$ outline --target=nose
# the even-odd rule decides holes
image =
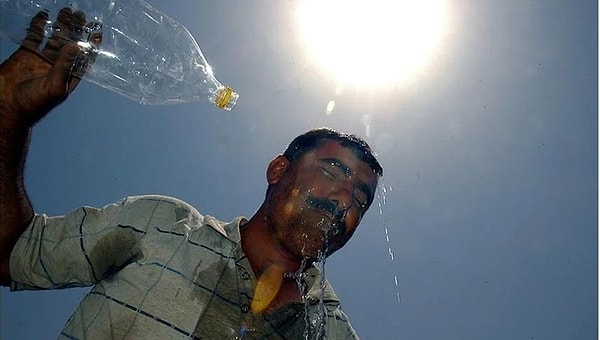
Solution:
[[[345,210],[349,209],[352,204],[353,194],[353,188],[348,185],[340,185],[333,189],[328,196],[329,200],[335,204],[337,210]]]

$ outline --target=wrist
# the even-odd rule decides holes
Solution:
[[[0,170],[2,171],[1,178],[13,177],[20,180],[23,174],[23,170],[29,144],[31,133],[31,128],[14,126],[12,127],[7,125],[2,122],[0,129]]]

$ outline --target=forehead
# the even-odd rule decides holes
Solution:
[[[362,181],[371,186],[373,190],[376,189],[378,177],[369,165],[357,157],[351,149],[340,145],[339,141],[331,140],[325,140],[322,145],[306,155],[310,158],[314,158],[315,160],[330,159],[332,158],[340,161],[345,165],[349,167],[353,176],[357,176]]]

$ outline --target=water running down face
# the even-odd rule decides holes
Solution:
[[[300,260],[304,258],[315,259],[321,254],[330,255],[343,246],[350,238],[356,229],[363,215],[371,204],[377,184],[377,176],[367,164],[357,158],[352,151],[333,140],[324,142],[319,148],[307,153],[291,164],[282,156],[273,161],[268,172],[269,183],[274,187],[271,193],[273,205],[271,210],[274,236],[283,251],[296,260]],[[271,169],[273,163],[282,162],[281,167],[276,170]]]

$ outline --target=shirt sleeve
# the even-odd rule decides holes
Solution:
[[[142,255],[140,249],[141,239],[146,235],[149,224],[144,220],[152,214],[152,204],[141,204],[136,198],[128,198],[119,202],[108,205],[102,208],[82,207],[74,210],[63,216],[49,217],[43,214],[36,214],[29,226],[16,243],[10,258],[11,290],[38,289],[57,289],[71,287],[92,285],[117,271]]]

